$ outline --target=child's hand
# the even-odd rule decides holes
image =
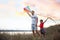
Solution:
[[[39,27],[39,25],[36,26]]]

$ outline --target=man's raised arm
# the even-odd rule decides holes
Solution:
[[[27,14],[31,17],[31,16],[28,12]]]

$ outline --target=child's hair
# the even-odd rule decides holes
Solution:
[[[42,19],[39,21],[44,21]]]

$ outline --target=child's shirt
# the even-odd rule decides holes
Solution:
[[[42,29],[44,25],[44,22],[40,23],[39,27],[41,28],[39,29]]]

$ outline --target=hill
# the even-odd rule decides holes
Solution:
[[[60,40],[60,24],[52,26],[51,26],[45,30],[48,32],[46,32],[47,38],[49,40],[49,39],[52,40]]]

